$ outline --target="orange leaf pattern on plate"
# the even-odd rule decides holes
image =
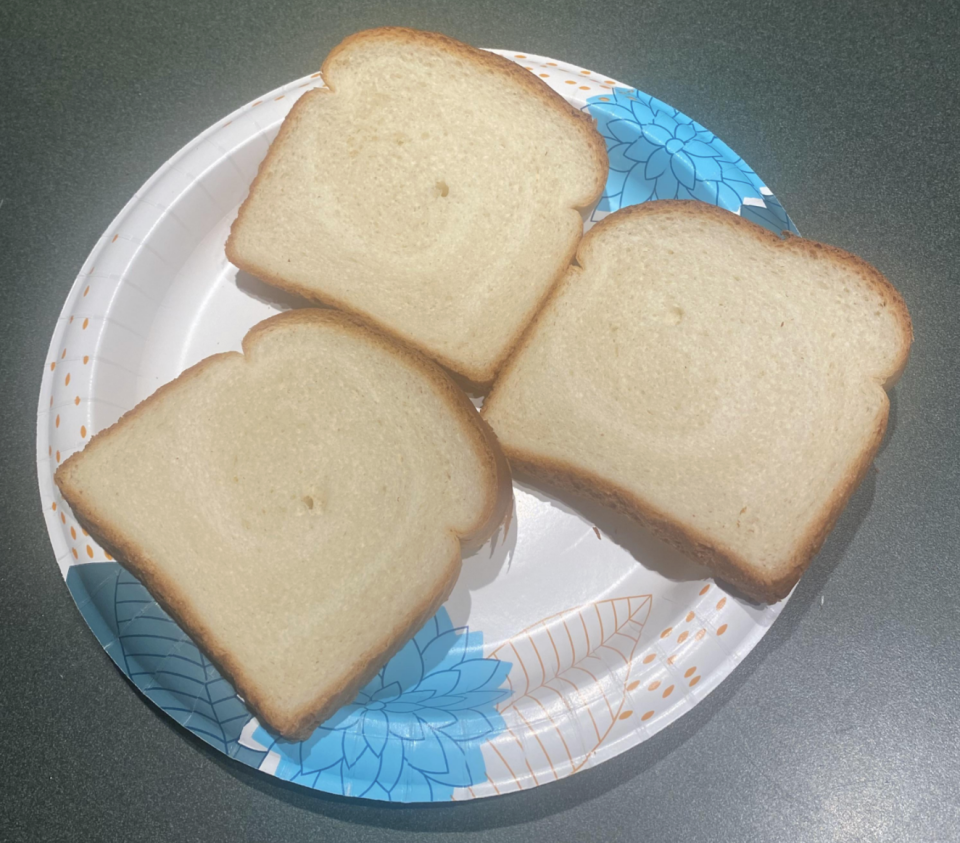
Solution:
[[[492,751],[485,754],[488,775],[497,782],[501,792],[524,788],[567,776],[582,768],[609,735],[616,721],[633,715],[625,706],[633,658],[652,606],[650,594],[598,601],[542,619],[493,651],[490,656],[513,663],[507,682],[512,694],[498,706],[507,727],[506,736],[488,744]]]

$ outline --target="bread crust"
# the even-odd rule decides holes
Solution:
[[[258,185],[269,169],[310,98],[336,94],[335,64],[349,49],[367,42],[391,40],[409,44],[428,44],[448,53],[451,57],[465,60],[486,71],[504,76],[549,107],[568,117],[572,126],[592,148],[596,178],[592,190],[569,210],[588,207],[599,199],[607,182],[608,158],[604,138],[596,131],[594,119],[568,103],[541,80],[506,58],[465,44],[442,34],[399,27],[381,27],[356,33],[346,38],[329,53],[320,68],[325,87],[306,92],[293,106],[259,168],[248,195],[253,195]],[[577,250],[577,240],[571,242],[557,272],[499,357],[485,367],[470,369],[443,354],[430,349],[399,328],[385,324],[370,313],[335,296],[298,285],[243,259],[236,247],[237,232],[244,225],[248,200],[244,199],[224,247],[229,261],[273,286],[320,304],[353,313],[382,331],[398,338],[467,379],[473,389],[479,392],[486,391],[505,361],[512,355],[529,321],[542,307],[566,271]]]
[[[415,350],[409,349],[347,313],[308,308],[281,313],[254,326],[242,340],[243,355],[235,351],[213,355],[184,371],[178,378],[164,385],[106,429],[94,435],[83,450],[72,455],[58,469],[53,478],[81,525],[124,567],[141,581],[160,606],[171,616],[231,684],[264,726],[290,740],[301,740],[355,695],[416,632],[448,597],[460,572],[462,556],[483,544],[503,522],[512,504],[512,484],[509,466],[492,430],[446,373]],[[294,324],[320,324],[355,334],[398,357],[428,380],[460,421],[471,447],[488,472],[486,504],[475,522],[456,535],[461,545],[448,562],[445,576],[419,605],[411,607],[398,634],[385,637],[358,661],[356,671],[332,691],[325,692],[297,711],[286,713],[272,704],[269,690],[260,687],[222,643],[191,604],[189,598],[135,540],[112,526],[108,515],[99,511],[73,481],[72,472],[85,453],[102,446],[116,430],[135,422],[168,393],[182,388],[224,357],[247,357],[261,337]]]
[[[883,439],[888,419],[889,401],[886,392],[897,382],[906,365],[913,336],[911,320],[905,303],[898,291],[878,270],[855,255],[839,248],[794,236],[782,239],[764,228],[726,210],[694,200],[659,200],[623,208],[600,221],[581,241],[576,258],[580,266],[589,261],[589,253],[598,234],[640,215],[678,214],[700,218],[707,217],[753,237],[772,248],[798,251],[812,258],[835,261],[854,271],[892,309],[901,332],[899,354],[889,369],[874,380],[883,397],[873,431],[850,470],[843,476],[800,541],[785,571],[777,577],[762,577],[746,559],[696,528],[658,510],[652,503],[580,466],[504,445],[508,459],[515,470],[598,500],[633,518],[667,543],[700,562],[748,596],[760,602],[776,602],[789,594],[820,548],[873,461]],[[530,325],[499,374],[481,412],[485,417],[497,401],[498,389],[536,335],[537,328],[566,282],[566,278],[555,287],[553,294]]]

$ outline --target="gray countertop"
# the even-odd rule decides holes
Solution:
[[[0,483],[0,735],[6,760],[0,773],[0,840],[442,840],[960,841],[960,574],[960,327],[960,163],[960,8],[956,2],[815,2],[645,0],[641,3],[511,2],[212,0],[206,2],[7,0],[0,6],[0,354],[2,369]],[[895,390],[888,439],[872,471],[777,623],[745,662],[699,707],[646,743],[590,771],[517,796],[446,806],[397,808],[330,797],[274,781],[210,750],[152,707],[122,678],[87,628],[60,577],[46,534],[35,477],[35,410],[46,349],[59,309],[86,254],[123,204],[167,157],[225,113],[318,66],[327,51],[352,31],[384,23],[439,30],[471,43],[552,55],[636,85],[699,120],[737,150],[776,192],[804,235],[852,250],[880,268],[905,295],[917,336],[908,370]]]

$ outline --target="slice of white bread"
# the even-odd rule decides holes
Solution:
[[[344,703],[428,620],[449,594],[461,568],[461,554],[480,546],[502,522],[512,497],[509,469],[496,440],[462,391],[433,363],[337,311],[306,309],[281,314],[256,325],[243,340],[243,351],[208,357],[145,400],[62,465],[54,478],[78,518],[142,583],[229,680],[265,725],[287,738],[303,738]]]
[[[911,323],[901,296],[878,271],[850,253],[798,238],[781,239],[731,213],[694,201],[659,201],[623,209],[602,220],[580,243],[577,259],[499,377],[483,410],[514,467],[593,496],[632,516],[756,600],[774,601],[787,595],[820,546],[873,459],[886,429],[889,388],[904,368],[912,339]]]
[[[438,34],[386,27],[352,35],[331,52],[321,68],[326,88],[305,93],[287,116],[232,227],[225,251],[232,263],[275,286],[356,313],[415,346],[476,384],[489,383],[530,319],[568,265],[583,231],[578,208],[591,205],[601,193],[608,172],[605,145],[589,117],[572,107],[534,75],[510,61]]]

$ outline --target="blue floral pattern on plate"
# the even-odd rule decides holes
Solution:
[[[483,658],[483,634],[454,626],[443,608],[397,653],[355,699],[317,729],[309,739],[300,743],[277,740],[258,724],[235,691],[132,574],[115,562],[76,565],[69,569],[66,582],[85,619],[117,666],[146,696],[179,723],[218,750],[251,766],[260,767],[271,750],[280,757],[274,775],[323,791],[393,801],[447,801],[455,788],[474,785],[486,777],[480,745],[504,728],[495,704],[510,693],[503,686],[511,667],[509,662]],[[245,728],[256,725],[252,741],[244,738]]]
[[[485,779],[485,766],[479,746],[505,728],[495,705],[510,693],[503,687],[511,664],[482,657],[482,634],[453,626],[443,607],[362,690],[356,699],[316,730],[308,740],[297,744],[275,739],[260,727],[252,737],[280,756],[275,776],[337,794],[395,801],[449,801],[456,787],[467,787]]]
[[[703,126],[660,100],[634,89],[616,88],[609,95],[590,97],[584,109],[597,121],[597,128],[606,141],[609,159],[608,182],[593,216],[594,221],[622,207],[658,199],[694,199],[725,208],[780,234],[784,231],[799,233],[781,205],[752,169],[728,146]]]

